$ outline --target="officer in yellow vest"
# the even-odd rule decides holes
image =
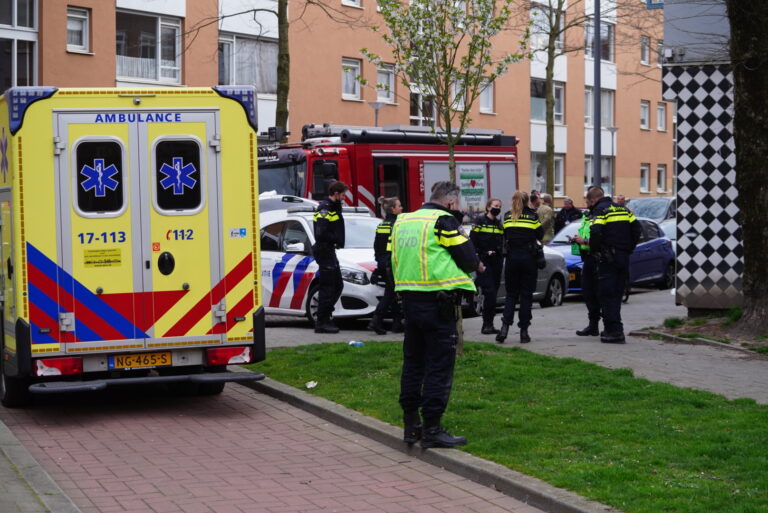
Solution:
[[[589,243],[591,224],[594,219],[592,211],[595,201],[587,199],[588,209],[584,211],[580,227],[577,235],[571,238],[572,246],[572,253],[580,255],[582,259],[582,266],[581,279],[582,293],[588,313],[588,326],[575,332],[579,336],[599,336],[599,322],[601,318],[601,310],[598,292],[597,259],[595,255],[591,253]]]
[[[393,226],[391,244],[395,290],[401,294],[405,318],[404,355],[399,402],[404,412],[404,442],[414,443],[420,439],[422,448],[441,447],[453,447],[467,443],[465,437],[453,437],[439,424],[447,405],[451,389],[458,336],[456,326],[456,310],[462,291],[472,293],[476,291],[470,272],[484,270],[472,243],[460,230],[461,226],[453,210],[459,206],[459,187],[451,182],[438,182],[433,186],[430,200],[417,211],[400,215]],[[422,427],[419,415],[419,408],[424,422]]]

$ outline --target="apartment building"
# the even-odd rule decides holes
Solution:
[[[277,34],[274,0],[44,0],[5,0],[0,8],[0,88],[22,85],[151,87],[208,86],[220,83],[246,83],[256,85],[259,95],[259,124],[261,131],[274,124],[276,82]],[[589,25],[567,31],[567,46],[583,48],[555,59],[555,197],[572,196],[579,204],[586,185],[592,182],[593,131],[596,125],[592,112],[594,97],[592,43],[601,45],[601,117],[600,124],[602,186],[610,193],[634,196],[671,194],[673,187],[673,106],[661,98],[659,49],[663,32],[662,11],[649,9],[645,32],[625,24],[620,14],[604,17],[600,36],[596,39]],[[375,0],[323,0],[329,8],[321,9],[295,1],[290,3],[291,88],[289,98],[291,140],[298,140],[303,124],[327,122],[348,125],[429,125],[434,118],[432,101],[420,89],[408,90],[397,80],[391,66],[376,67],[360,54],[363,47],[385,57],[389,50],[370,26],[381,23]],[[472,128],[500,129],[519,138],[519,173],[521,187],[544,189],[545,134],[543,86],[544,62],[540,56],[514,64],[508,73],[487,88],[472,112]],[[571,0],[565,16],[583,16],[594,11],[593,0]],[[520,32],[503,33],[495,42],[497,48],[517,49]],[[543,35],[534,33],[532,43],[537,45]],[[390,84],[388,89],[376,89],[377,82]],[[602,0],[603,8],[610,2],[636,0]],[[533,3],[543,9],[548,0]],[[365,76],[367,86],[357,79]]]

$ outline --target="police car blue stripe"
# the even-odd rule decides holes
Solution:
[[[28,261],[62,288],[70,292],[74,298],[119,332],[126,338],[149,338],[149,336],[134,325],[70,275],[36,248],[28,241],[27,248]]]
[[[288,253],[281,258],[281,261],[276,264],[272,271],[272,291],[276,288],[280,277],[288,262],[296,255]]]
[[[293,288],[295,292],[298,287],[300,282],[308,267],[314,260],[312,257],[305,257],[297,264],[293,273]]]

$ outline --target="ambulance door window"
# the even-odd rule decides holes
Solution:
[[[157,208],[161,211],[196,211],[202,206],[202,191],[200,169],[201,155],[201,149],[197,141],[191,140],[164,140],[157,143],[155,150],[155,187]]]
[[[325,199],[328,194],[328,188],[331,182],[338,180],[339,175],[337,162],[333,160],[327,160],[323,161],[315,161],[312,168],[313,184],[312,198],[318,200]]]
[[[77,209],[81,214],[112,213],[121,211],[125,205],[123,182],[123,148],[117,141],[83,141],[78,144],[75,151],[77,171]]]

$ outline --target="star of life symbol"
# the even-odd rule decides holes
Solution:
[[[92,167],[88,165],[84,165],[80,172],[83,175],[88,178],[81,183],[82,188],[87,192],[93,188],[96,197],[104,197],[107,189],[115,191],[120,182],[111,177],[118,173],[118,169],[112,164],[106,167],[104,165],[104,159],[96,158]]]
[[[172,167],[164,162],[159,171],[166,176],[160,181],[160,185],[166,190],[173,186],[173,195],[184,195],[184,186],[193,189],[198,181],[190,176],[196,171],[195,166],[191,163],[184,165],[182,157],[172,157]]]
[[[7,137],[5,133],[5,127],[2,128],[2,133],[0,133],[0,171],[3,177],[3,181],[7,181],[8,164],[9,164],[7,156],[8,146],[8,141]]]

